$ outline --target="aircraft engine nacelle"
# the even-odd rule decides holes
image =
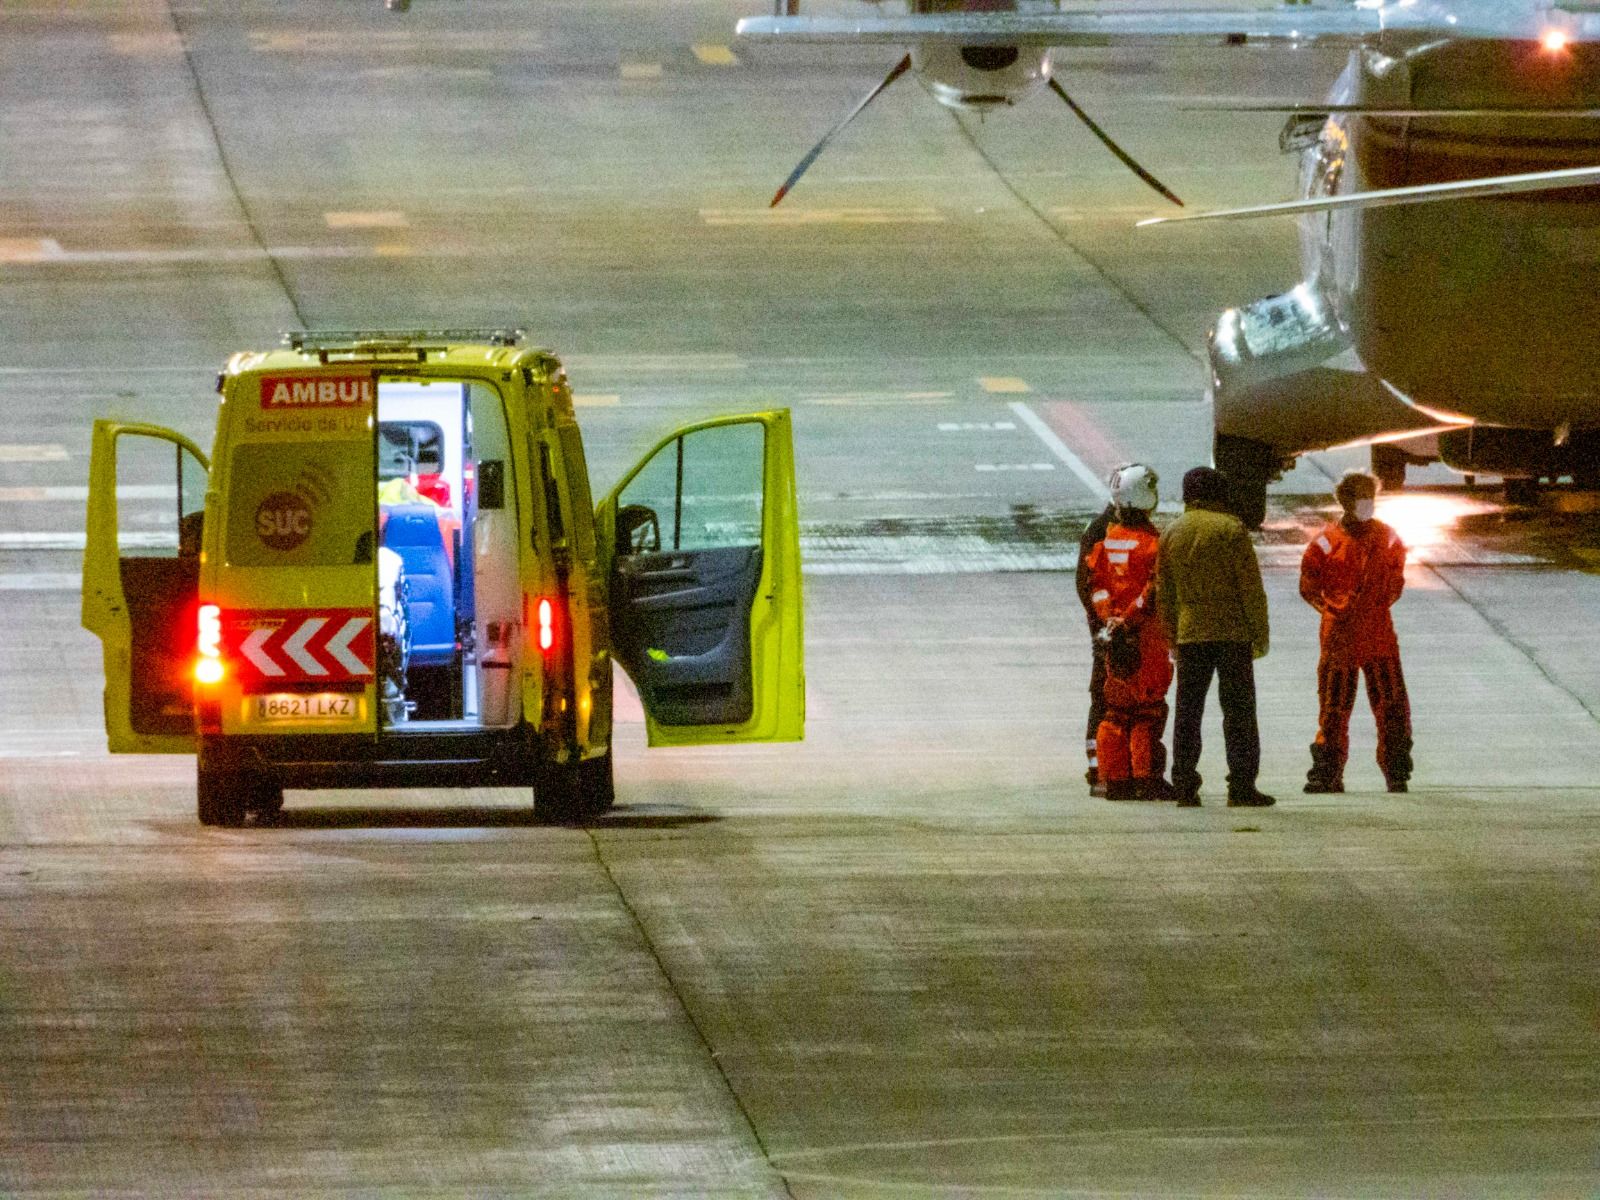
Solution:
[[[1559,445],[1552,431],[1502,427],[1474,426],[1442,433],[1439,437],[1439,455],[1446,465],[1462,473],[1499,475],[1510,478],[1556,478],[1568,476],[1591,486],[1600,475],[1600,430],[1575,431]]]
[[[1013,105],[1042,88],[1051,77],[1052,63],[1048,49],[998,45],[957,46],[937,43],[923,43],[911,51],[912,66],[932,96],[951,109],[977,112]]]

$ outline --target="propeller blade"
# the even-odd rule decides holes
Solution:
[[[1184,203],[1181,199],[1144,168],[1109,136],[1069,95],[1055,78],[1051,77],[1048,81],[1049,87],[1068,105],[1071,110],[1107,149],[1149,186],[1174,204],[1181,207]]]
[[[769,207],[776,207],[814,162],[831,140],[859,115],[867,106],[912,66],[911,56],[908,52],[889,72],[846,116],[824,135],[821,139],[799,163],[776,193],[770,203]]]

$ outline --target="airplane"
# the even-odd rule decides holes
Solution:
[[[1024,11],[1014,5],[880,17],[804,17],[793,11],[740,21],[739,36],[760,41],[911,44],[923,63],[948,62],[950,49],[1010,47],[1041,56],[1054,46],[1315,45],[1349,49],[1347,64],[1322,103],[1242,103],[1231,107],[1285,111],[1280,147],[1299,156],[1300,200],[1154,218],[1140,224],[1298,216],[1303,280],[1288,291],[1222,312],[1208,338],[1215,464],[1231,477],[1238,513],[1254,528],[1265,518],[1267,487],[1303,453],[1370,444],[1374,468],[1388,488],[1403,485],[1407,466],[1436,460],[1462,473],[1500,475],[1513,500],[1528,500],[1542,479],[1600,485],[1600,0],[1359,0],[1253,9]]]

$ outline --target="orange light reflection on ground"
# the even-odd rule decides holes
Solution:
[[[1449,540],[1457,523],[1464,517],[1493,511],[1493,506],[1470,497],[1422,493],[1400,493],[1379,497],[1376,510],[1377,517],[1395,529],[1408,548],[1417,549],[1439,545]]]

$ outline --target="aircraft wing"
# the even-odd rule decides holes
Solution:
[[[937,42],[977,45],[1113,46],[1283,43],[1354,46],[1387,31],[1429,33],[1455,38],[1540,39],[1557,29],[1568,41],[1600,41],[1600,14],[1567,12],[1511,3],[1449,6],[1403,0],[1393,4],[1294,4],[1266,9],[1074,10],[1028,12],[959,12],[881,17],[749,17],[738,21],[737,36],[751,40],[804,43],[886,43],[900,45]]]
[[[1138,228],[1193,221],[1251,219],[1261,217],[1300,215],[1351,208],[1367,208],[1432,202],[1600,185],[1600,165],[1521,174],[1497,176],[1317,197],[1286,202],[1201,212],[1172,217],[1152,217],[1136,222]]]

